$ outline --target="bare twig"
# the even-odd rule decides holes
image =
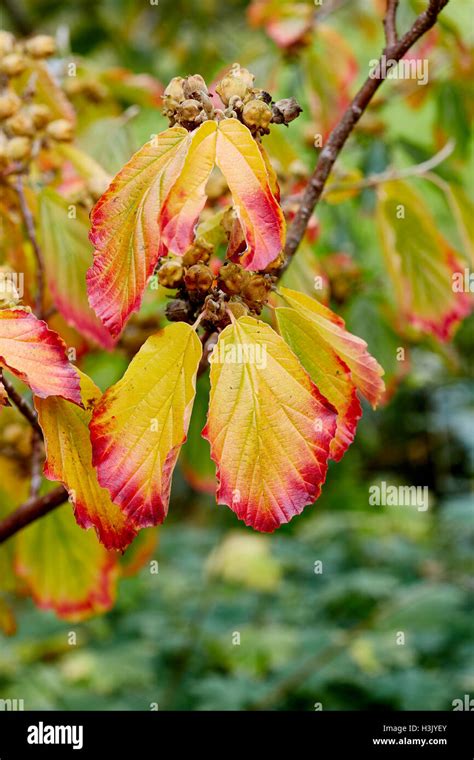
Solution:
[[[448,0],[430,0],[427,9],[418,16],[409,31],[393,44],[386,44],[378,65],[366,80],[336,126],[332,131],[325,146],[321,152],[315,170],[310,178],[299,207],[289,230],[285,250],[287,266],[302,239],[311,216],[320,199],[326,182],[337,158],[346,141],[368,106],[384,79],[382,74],[384,58],[398,62],[423,34],[429,30],[435,23],[441,10],[446,6]]]
[[[44,274],[44,258],[37,239],[34,221],[25,197],[22,175],[18,175],[14,185],[16,191],[19,199],[21,213],[33,250],[36,261],[37,271],[37,289],[35,305],[35,313],[38,318],[43,318]]]
[[[0,544],[23,528],[37,519],[45,515],[64,502],[68,499],[67,491],[61,486],[40,497],[31,498],[15,510],[6,516],[0,523]]]
[[[12,384],[4,375],[0,368],[0,378],[10,400],[17,408],[29,423],[35,432],[39,434],[42,438],[42,431],[39,425],[36,412],[33,408],[16,390]]]
[[[387,46],[393,46],[398,40],[396,20],[396,16],[399,3],[399,0],[387,0],[387,8],[383,23],[385,32],[385,37]]]

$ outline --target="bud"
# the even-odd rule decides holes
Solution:
[[[33,121],[30,115],[24,111],[19,111],[7,120],[6,125],[8,129],[12,134],[20,136],[26,136],[30,137],[33,136],[35,131]]]
[[[166,88],[164,92],[164,97],[171,98],[179,103],[185,99],[184,89],[183,87],[185,79],[181,77],[174,77],[170,82]]]
[[[272,123],[288,125],[292,121],[297,118],[302,111],[302,109],[294,97],[284,99],[277,101],[272,107],[273,115]]]
[[[249,281],[250,275],[248,271],[243,269],[240,265],[231,262],[227,262],[219,269],[219,279],[218,284],[221,289],[229,295],[236,294],[240,294],[245,285]]]
[[[35,58],[45,58],[54,54],[56,49],[54,38],[48,35],[37,35],[26,41],[25,46],[26,52],[31,56]]]
[[[32,104],[29,109],[29,113],[34,125],[37,129],[41,129],[45,127],[51,120],[52,116],[49,107],[43,104]]]
[[[0,57],[5,56],[13,51],[14,47],[15,41],[14,35],[9,32],[0,29]]]
[[[195,264],[188,269],[185,275],[184,280],[188,291],[194,291],[203,294],[210,290],[214,280],[214,276],[210,268],[204,264]]]
[[[272,109],[262,100],[253,99],[246,103],[243,109],[242,116],[244,122],[249,128],[267,130],[272,118]]]
[[[190,317],[190,310],[188,302],[182,299],[174,299],[167,304],[165,311],[166,318],[170,321],[188,321]]]
[[[161,266],[158,272],[158,281],[163,287],[172,289],[177,287],[182,284],[184,273],[184,269],[180,262],[170,260],[164,262]]]
[[[201,111],[201,104],[197,100],[191,99],[187,99],[182,102],[179,106],[178,111],[179,117],[181,121],[192,122],[196,120],[199,115]]]
[[[261,307],[267,301],[268,295],[271,289],[271,281],[269,277],[261,274],[256,274],[251,276],[241,292],[244,298],[254,310],[259,306]]]
[[[26,66],[26,62],[24,58],[20,55],[16,53],[10,53],[3,58],[0,62],[0,72],[4,74],[9,77],[15,77],[21,74],[25,70]]]
[[[6,146],[6,154],[9,160],[16,161],[21,161],[26,159],[30,156],[31,150],[31,141],[26,137],[20,136],[9,139]]]
[[[183,83],[183,87],[184,97],[188,99],[200,94],[203,90],[207,95],[208,89],[206,83],[202,76],[198,75],[193,75],[185,78]]]
[[[183,257],[183,264],[185,267],[189,267],[199,262],[206,263],[209,259],[214,250],[212,245],[201,239],[197,239],[193,244],[186,252]]]
[[[227,106],[231,98],[235,96],[243,100],[249,89],[253,87],[254,76],[246,69],[242,67],[237,63],[232,66],[230,71],[220,82],[216,88],[216,91],[219,95],[223,103]]]
[[[68,142],[72,140],[74,136],[73,126],[70,121],[63,119],[58,119],[51,122],[47,127],[46,131],[49,137],[57,141],[64,142]]]
[[[19,109],[21,105],[21,101],[17,94],[12,91],[6,90],[0,95],[0,120],[6,119],[10,117],[16,113]]]

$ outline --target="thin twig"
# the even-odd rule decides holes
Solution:
[[[33,250],[36,261],[36,268],[37,290],[35,304],[35,311],[36,315],[39,319],[43,318],[43,309],[44,283],[45,277],[44,272],[45,268],[43,255],[37,239],[34,221],[25,197],[22,175],[18,175],[14,185],[16,191],[19,199],[21,213]]]
[[[285,249],[286,267],[295,253],[303,237],[310,218],[321,197],[326,182],[334,164],[347,139],[362,116],[384,79],[382,74],[384,58],[399,61],[421,36],[433,26],[448,0],[430,0],[427,9],[418,16],[409,31],[393,45],[386,45],[378,64],[366,80],[332,132],[320,154],[315,170],[309,180],[300,205],[289,229]],[[281,268],[280,275],[285,270]]]
[[[15,510],[6,516],[0,523],[0,543],[2,543],[23,528],[37,519],[47,514],[55,508],[68,500],[68,492],[61,486],[40,497],[31,498]]]
[[[33,408],[16,390],[12,384],[4,375],[0,368],[0,378],[10,400],[29,423],[35,432],[39,434],[42,438],[42,431],[39,425],[36,412]]]
[[[398,40],[397,28],[396,21],[396,17],[399,1],[400,0],[387,0],[387,8],[383,23],[385,32],[385,37],[387,46],[392,47]]]

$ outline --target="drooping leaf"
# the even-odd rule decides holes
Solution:
[[[65,505],[54,510],[22,530],[18,536],[16,556],[16,570],[26,583],[37,605],[43,609],[52,610],[61,618],[72,621],[77,621],[108,610],[114,604],[117,569],[117,559],[101,545],[93,531],[84,531],[79,528],[69,507]]]
[[[338,413],[336,435],[331,444],[330,450],[331,458],[339,461],[354,438],[358,421],[363,413],[356,392],[356,387],[352,381],[349,368],[323,338],[314,323],[293,309],[284,307],[276,310],[278,326],[282,336],[299,359],[311,378],[325,398],[334,406]]]
[[[99,483],[110,491],[112,499],[137,526],[144,527],[163,522],[167,513],[172,473],[182,444],[185,440],[195,393],[196,374],[202,351],[201,343],[192,327],[184,323],[174,323],[149,338],[131,362],[123,378],[106,392],[95,408],[90,426],[93,449],[93,463],[97,467]]]
[[[321,338],[350,369],[352,381],[358,389],[370,402],[375,407],[379,401],[384,391],[384,384],[381,378],[384,372],[375,359],[368,353],[366,342],[346,330],[344,320],[329,309],[307,295],[280,286],[279,292],[290,306],[311,322]]]
[[[458,324],[471,310],[471,300],[468,293],[458,292],[453,287],[453,273],[464,271],[464,267],[447,241],[438,233],[436,221],[431,214],[422,197],[403,181],[383,183],[379,190],[378,196],[377,219],[381,245],[387,264],[387,272],[392,282],[400,318],[423,332],[431,333],[441,340],[449,340]]]
[[[56,306],[67,322],[78,330],[84,336],[105,348],[112,348],[115,342],[89,305],[86,287],[86,274],[92,260],[92,248],[88,239],[89,223],[86,211],[76,206],[75,215],[71,218],[69,214],[69,202],[51,189],[44,189],[40,195],[40,212],[42,244],[48,285]]]
[[[175,127],[160,134],[138,151],[116,176],[106,192],[99,200],[91,212],[91,226],[90,239],[95,248],[94,261],[87,275],[87,281],[90,304],[113,337],[118,337],[131,313],[139,307],[147,280],[152,273],[158,259],[165,251],[161,240],[158,219],[162,205],[170,189],[182,169],[191,138],[186,130],[180,127]]]
[[[263,269],[280,254],[285,242],[285,222],[281,208],[272,191],[275,180],[273,176],[269,177],[264,159],[248,128],[235,119],[224,119],[219,125],[216,152],[216,163],[224,175],[230,189],[247,245],[247,249],[239,260],[244,267],[253,270]]]
[[[200,213],[206,202],[205,188],[215,162],[217,125],[215,121],[206,121],[192,135],[185,160],[178,177],[165,200],[159,216],[159,223],[163,244],[171,253],[183,255],[190,246],[194,237],[194,230]]]
[[[281,524],[287,522],[318,497],[326,476],[330,445],[336,430],[336,412],[322,396],[284,340],[267,325],[251,317],[243,317],[220,334],[217,346],[212,356],[210,401],[207,423],[202,435],[211,443],[211,455],[217,466],[218,485],[217,502],[227,504],[245,523],[260,531],[271,532]]]
[[[52,481],[61,481],[69,493],[77,523],[84,529],[94,527],[100,540],[107,549],[123,550],[135,537],[137,530],[125,516],[118,506],[112,503],[109,492],[98,484],[96,471],[92,465],[92,449],[88,427],[92,416],[92,409],[101,397],[101,392],[87,376],[81,373],[81,392],[84,408],[74,406],[61,399],[54,397],[35,401],[39,422],[43,430],[46,450],[45,476]]]
[[[65,344],[56,333],[48,328],[45,322],[36,318],[32,313],[19,309],[0,310],[0,363],[30,387],[34,394],[42,398],[50,396],[58,396],[81,405],[79,378],[76,369],[67,361]]]

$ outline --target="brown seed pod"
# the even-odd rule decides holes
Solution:
[[[184,269],[180,262],[170,260],[163,263],[158,271],[158,280],[161,285],[166,288],[173,289],[182,284],[184,275]]]
[[[166,88],[164,92],[164,97],[172,99],[178,103],[183,101],[185,98],[184,89],[183,85],[185,80],[181,77],[174,77],[170,82]]]
[[[201,105],[198,100],[192,99],[185,99],[178,107],[178,114],[181,121],[189,122],[193,122],[197,120],[202,109]]]
[[[53,55],[56,50],[56,46],[54,38],[48,35],[36,35],[25,42],[25,49],[28,54],[34,58],[45,58]]]
[[[214,250],[212,245],[203,240],[197,239],[186,252],[183,257],[183,264],[185,267],[189,267],[200,262],[205,263],[209,260]]]
[[[230,71],[220,82],[216,87],[216,91],[219,95],[224,105],[228,106],[231,98],[236,96],[243,100],[249,89],[253,87],[254,76],[246,69],[242,67],[237,63],[232,66]]]
[[[214,276],[210,268],[204,264],[195,264],[188,269],[184,277],[184,281],[188,291],[203,294],[208,292],[211,288],[214,280]]]
[[[291,97],[292,98],[283,99],[276,102],[272,108],[272,122],[278,124],[283,124],[287,125],[292,121],[297,118],[302,111],[302,109],[295,98]]]
[[[35,127],[31,116],[26,112],[22,110],[15,114],[6,121],[6,126],[9,132],[14,135],[32,137],[35,132]]]
[[[46,130],[49,137],[59,142],[69,142],[73,139],[74,135],[73,125],[67,119],[58,119],[49,123]]]
[[[252,274],[242,290],[242,296],[249,305],[250,307],[255,309],[256,306],[262,306],[266,303],[271,287],[271,279],[266,275]]]
[[[189,321],[191,315],[189,303],[182,299],[174,299],[167,304],[165,311],[166,316],[169,321]]]
[[[0,96],[0,120],[8,119],[16,113],[19,109],[21,105],[21,100],[15,92],[8,90],[4,90]]]
[[[3,57],[0,61],[0,72],[11,78],[18,76],[26,69],[26,61],[22,55],[13,52]]]
[[[8,159],[14,161],[21,161],[27,159],[31,153],[31,142],[29,138],[24,136],[17,136],[8,140],[6,147],[6,154]]]
[[[197,74],[189,76],[184,79],[183,86],[184,98],[189,99],[197,96],[202,92],[207,93],[208,89],[205,81],[202,76]]]
[[[263,100],[253,99],[246,103],[243,108],[242,117],[245,124],[252,129],[261,129],[266,130],[271,122],[272,116],[272,109]]]
[[[240,294],[250,279],[250,273],[239,265],[228,261],[227,263],[223,264],[219,271],[219,276],[218,285],[224,292],[230,295],[236,294]]]

